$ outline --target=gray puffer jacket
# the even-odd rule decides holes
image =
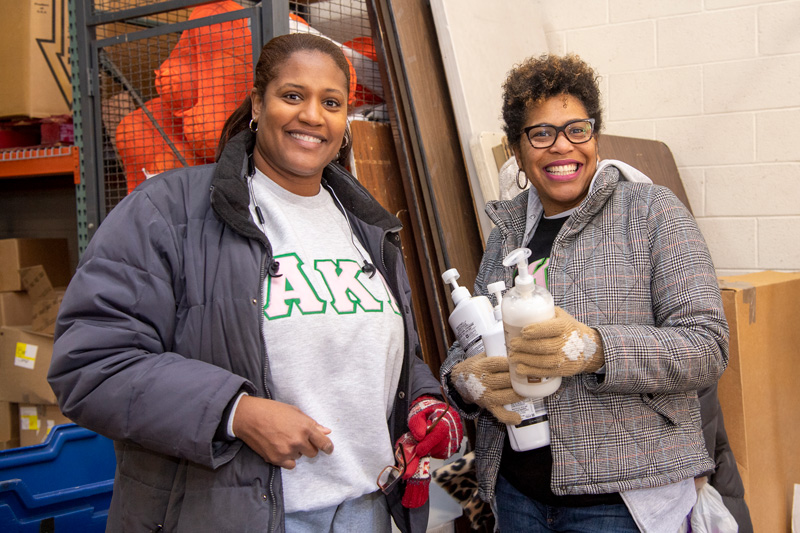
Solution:
[[[228,405],[240,390],[269,399],[272,388],[268,354],[261,332],[264,278],[276,268],[269,241],[251,220],[245,181],[253,139],[247,130],[230,140],[218,164],[180,169],[149,179],[114,208],[93,237],[66,292],[58,318],[53,359],[48,378],[64,413],[79,424],[115,440],[117,467],[108,531],[279,532],[284,530],[281,472],[241,442],[215,438]],[[324,171],[323,184],[333,190],[348,213],[354,232],[388,283],[404,317],[406,354],[389,427],[393,440],[406,431],[409,402],[422,394],[438,394],[438,383],[419,355],[419,345],[411,313],[410,291],[399,243],[400,222],[386,211],[342,168],[332,163]],[[428,507],[411,510],[401,507],[402,486],[387,497],[395,520],[401,531],[425,531]]]

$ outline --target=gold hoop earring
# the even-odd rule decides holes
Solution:
[[[525,188],[527,184],[527,179],[521,183],[520,182],[520,176],[522,172],[522,169],[518,169],[518,171],[516,177],[516,184],[520,190],[526,189]]]
[[[253,117],[250,121],[249,124],[249,128],[252,133],[256,133],[258,129],[258,124]],[[255,124],[255,129],[254,127]]]
[[[341,163],[343,158],[348,155],[349,150],[348,149],[351,143],[352,139],[352,135],[350,127],[350,123],[351,122],[347,121],[346,126],[343,137],[342,145],[336,155],[334,161],[337,161]]]
[[[346,126],[343,137],[343,142],[340,148],[340,152],[342,152],[350,145],[352,136],[350,125],[350,121],[347,121]]]

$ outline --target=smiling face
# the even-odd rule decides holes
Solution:
[[[341,147],[346,126],[348,89],[346,76],[329,55],[316,51],[299,51],[292,54],[268,84],[263,95],[252,92],[252,115],[258,126],[253,156],[256,167],[274,181],[289,191],[299,195],[312,196],[319,192],[323,168],[332,161]]]
[[[554,144],[548,148],[533,148],[524,134],[514,148],[514,152],[517,162],[538,194],[544,208],[545,215],[550,216],[563,212],[579,205],[588,193],[588,188],[597,166],[597,140],[596,135],[587,142],[580,144],[572,144],[561,131]],[[571,121],[589,118],[586,109],[578,99],[570,95],[562,95],[549,98],[540,103],[529,108],[524,126],[547,124],[561,126]]]

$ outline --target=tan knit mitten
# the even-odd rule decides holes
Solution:
[[[511,340],[508,348],[510,361],[519,375],[538,377],[569,376],[581,373],[595,372],[603,366],[604,360],[601,338],[597,331],[578,321],[560,307],[555,307],[555,318],[542,322],[528,325],[523,328],[520,336]]]
[[[509,360],[505,357],[487,357],[485,353],[479,353],[453,366],[451,374],[451,381],[458,392],[465,401],[476,404],[488,410],[502,423],[515,425],[521,423],[521,418],[518,413],[507,410],[502,406],[525,400],[512,389],[509,370]]]

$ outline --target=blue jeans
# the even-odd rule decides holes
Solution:
[[[533,532],[592,533],[639,533],[639,529],[627,508],[624,504],[608,505],[597,505],[586,507],[557,507],[542,504],[523,495],[501,476],[498,476],[495,495],[495,508],[497,524],[502,533]]]

